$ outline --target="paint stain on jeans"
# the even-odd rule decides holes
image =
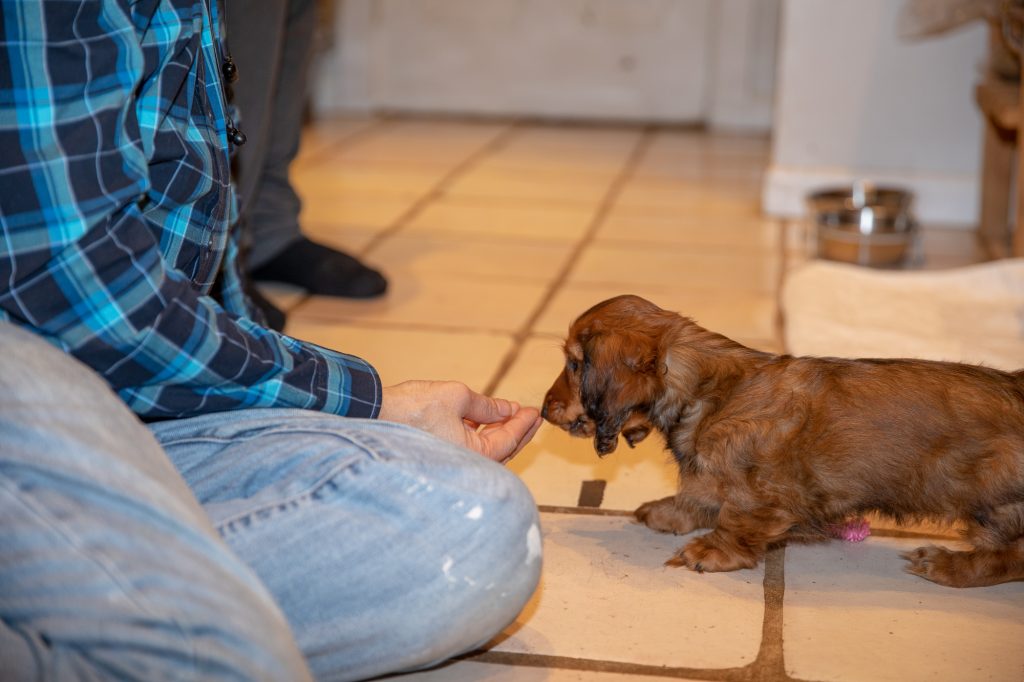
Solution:
[[[541,555],[542,542],[539,527],[534,523],[528,531],[526,539],[527,547],[527,554],[525,562],[528,564],[539,559]]]

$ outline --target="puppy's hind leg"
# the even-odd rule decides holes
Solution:
[[[974,550],[957,552],[934,546],[919,548],[903,555],[909,562],[906,568],[908,572],[940,584],[955,587],[967,587],[991,585],[1016,580],[1024,580],[1024,502],[1005,505],[976,514],[968,522],[967,536],[974,546]]]
[[[954,551],[935,546],[921,547],[901,555],[909,562],[905,569],[908,572],[939,584],[952,587],[973,587],[993,585],[1014,580],[1024,580],[1024,538],[1004,549],[990,550]]]

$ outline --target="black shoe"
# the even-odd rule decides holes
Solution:
[[[245,293],[263,316],[267,327],[279,332],[283,331],[286,321],[286,313],[279,308],[270,301],[253,285],[248,284],[244,287]]]
[[[352,256],[302,237],[287,247],[270,261],[251,272],[253,279],[283,282],[300,286],[313,294],[363,299],[378,297],[387,291],[387,281],[381,273],[366,266]]]

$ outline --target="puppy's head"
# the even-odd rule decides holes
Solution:
[[[663,390],[662,341],[666,328],[676,316],[641,298],[634,296],[620,296],[600,303],[584,313],[571,325],[564,347],[566,364],[545,397],[542,413],[545,419],[575,436],[593,437],[595,450],[603,457],[615,450],[620,432],[632,447],[651,431],[650,412],[653,403]]]

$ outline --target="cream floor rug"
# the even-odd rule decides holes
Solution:
[[[942,271],[889,271],[824,261],[812,261],[790,272],[783,286],[782,309],[786,350],[791,354],[848,357],[910,357],[967,362],[1005,369],[1024,369],[1024,259],[1009,259]]]

